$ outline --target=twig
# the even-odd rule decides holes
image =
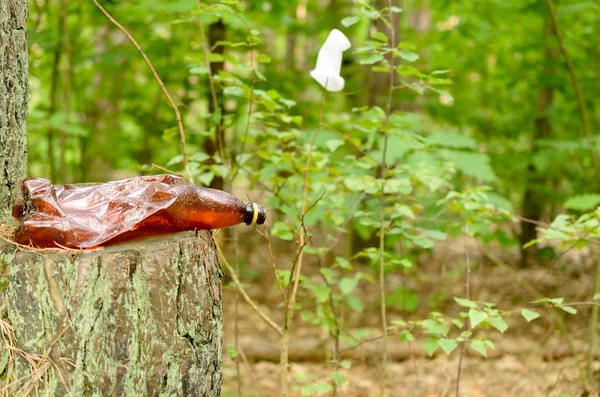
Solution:
[[[382,362],[380,382],[380,396],[383,397],[385,393],[386,368],[388,357],[388,350],[387,312],[386,303],[385,278],[385,196],[385,188],[387,172],[387,165],[388,131],[391,113],[396,71],[394,67],[395,61],[395,56],[393,52],[391,54],[391,65],[389,75],[389,85],[385,120],[384,139],[382,151],[382,158],[381,171],[382,181],[380,195],[380,209],[379,270],[379,286],[380,290],[381,318],[383,334],[383,345]],[[390,24],[389,28],[390,32],[390,47],[395,49],[396,43],[396,33],[394,23],[394,15],[392,11],[392,0],[388,0]]]
[[[234,340],[235,348],[239,355],[240,348],[239,343],[239,289],[236,289],[234,300]],[[239,241],[238,236],[237,229],[233,228],[231,231],[234,242],[234,250],[235,272],[236,276],[240,273],[239,263]],[[241,376],[239,359],[236,359],[235,366],[236,364],[236,372],[238,388],[238,397],[242,397],[242,380]]]
[[[257,230],[257,233],[266,241],[270,259],[273,268],[274,274],[277,284],[277,289],[279,290],[283,303],[287,302],[285,297],[283,293],[282,286],[278,271],[277,272],[277,267],[271,244],[269,232],[267,227],[263,225],[265,232],[263,233]]]
[[[566,367],[564,365],[560,370],[554,383],[549,389],[546,394],[546,397],[550,396],[551,393],[556,387],[560,381],[562,374]]]
[[[593,307],[589,322],[588,349],[586,359],[586,371],[589,384],[594,384],[593,375],[593,364],[594,354],[596,350],[598,320],[599,309],[600,302],[596,302],[597,304]],[[596,270],[595,286],[593,294],[596,294],[600,293],[600,259],[598,259]]]
[[[514,277],[518,284],[528,291],[535,299],[541,299],[545,297],[532,285],[526,280],[514,269],[509,265],[484,248],[481,253],[489,260],[497,266],[503,269]],[[566,326],[562,318],[557,314],[555,310],[552,310],[551,313],[554,320],[566,340],[569,350],[572,355],[576,354],[572,339]]]
[[[568,52],[560,29],[556,12],[555,6],[552,0],[546,0],[556,38],[557,38],[561,52],[565,61],[572,85],[577,99],[581,120],[583,132],[586,137],[590,137],[591,133],[590,130],[585,101],[581,87],[576,75],[575,68],[569,53]],[[600,189],[600,170],[598,166],[598,160],[593,148],[590,148],[590,155],[595,173],[596,179],[596,189]]]
[[[280,361],[281,369],[281,392],[283,397],[287,397],[288,393],[288,358],[289,330],[293,317],[295,301],[298,289],[299,281],[302,268],[304,247],[307,245],[306,232],[304,222],[304,218],[307,212],[307,200],[309,180],[309,176],[312,152],[320,129],[323,121],[325,103],[327,92],[324,87],[323,92],[321,108],[318,128],[314,132],[307,154],[307,158],[305,167],[301,213],[301,223],[299,233],[299,248],[296,260],[295,260],[290,273],[290,279],[293,275],[293,283],[288,283],[288,298],[285,306],[283,331],[281,341]]]
[[[341,132],[332,126],[328,124],[324,123],[323,126],[329,130],[335,133],[343,139],[349,143],[365,157],[374,163],[376,163],[376,160],[375,160],[360,148],[357,144],[353,142],[351,138]]]
[[[281,327],[276,324],[272,319],[259,308],[249,296],[241,284],[234,270],[229,263],[220,248],[217,245],[217,249],[220,258],[223,264],[226,269],[230,274],[240,293],[244,299],[250,306],[265,322],[268,325],[276,332],[281,336],[283,332]]]
[[[180,142],[183,157],[184,165],[188,180],[193,183],[193,179],[190,168],[185,139],[185,134],[183,124],[179,110],[161,79],[157,73],[151,62],[140,46],[130,33],[117,21],[99,4],[97,0],[92,0],[94,4],[98,7],[105,16],[126,35],[129,40],[136,48],[151,71],[154,77],[160,86],[163,92],[175,114],[179,132]]]
[[[154,163],[152,163],[150,168],[154,168],[161,171],[176,175],[180,176],[184,178],[185,178],[185,175],[179,172],[173,171],[164,167],[161,166]]]
[[[225,156],[223,140],[222,125],[222,119],[223,115],[221,113],[222,110],[219,105],[213,76],[212,73],[210,61],[210,49],[206,38],[204,25],[200,18],[199,22],[200,34],[204,52],[205,66],[209,71],[208,76],[211,98],[213,106],[215,112],[219,112],[219,119],[216,125],[215,139],[217,148],[223,164],[225,164]],[[198,1],[198,6],[200,6],[200,1]],[[231,166],[231,161],[229,163]]]
[[[304,225],[304,217],[308,211],[307,208],[307,200],[309,181],[309,177],[312,153],[324,115],[325,104],[327,93],[326,89],[323,89],[322,101],[320,115],[319,128],[316,129],[313,135],[312,140],[307,153],[307,158],[305,166],[304,183],[301,212],[302,224],[300,228],[299,239],[300,250],[298,256],[292,292],[286,306],[286,323],[289,311],[290,317],[293,315],[293,307],[295,303],[303,261],[303,249],[306,244],[306,233]]]
[[[465,252],[467,272],[466,277],[465,285],[466,299],[469,300],[470,298],[470,281],[471,273],[470,260],[470,256],[468,248],[465,240]],[[459,397],[460,385],[461,375],[462,363],[466,341],[461,344],[458,367],[457,372],[456,397]],[[465,237],[469,236],[468,235],[468,226],[466,225],[464,233]],[[470,328],[470,325],[467,326]]]

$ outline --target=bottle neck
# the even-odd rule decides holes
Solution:
[[[246,225],[260,224],[259,225],[264,223],[266,219],[266,211],[264,207],[259,205],[255,203],[246,203],[244,206],[244,218],[243,220]]]

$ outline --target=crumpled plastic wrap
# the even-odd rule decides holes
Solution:
[[[248,206],[227,193],[213,189],[195,187],[184,179],[173,175],[155,175],[138,177],[98,184],[80,184],[52,185],[48,180],[41,178],[25,179],[22,184],[23,200],[13,207],[13,215],[21,223],[15,234],[15,241],[21,244],[46,247],[90,248],[142,235],[194,229],[205,229],[230,226],[244,221],[240,212],[232,212],[230,208]],[[258,223],[264,222],[264,208],[260,207],[262,212]]]

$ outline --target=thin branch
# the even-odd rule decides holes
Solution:
[[[225,163],[225,157],[222,128],[222,116],[223,118],[222,110],[218,102],[214,79],[212,73],[210,58],[210,49],[206,37],[204,24],[199,19],[200,34],[203,47],[205,63],[205,67],[209,70],[208,74],[208,78],[213,108],[215,112],[219,112],[219,120],[216,125],[215,138],[217,149],[224,165]],[[198,6],[200,6],[200,1],[198,1]],[[229,163],[231,166],[231,161]]]
[[[545,297],[520,274],[508,264],[504,262],[486,249],[482,249],[482,254],[494,264],[512,275],[519,285],[525,289],[536,299],[541,299]],[[556,313],[556,310],[552,310],[551,314],[556,324],[565,338],[570,352],[573,356],[576,354],[573,342],[568,329],[561,316]]]
[[[589,384],[593,384],[593,366],[594,352],[596,351],[597,335],[598,321],[600,306],[599,308],[600,302],[595,302],[598,304],[593,307],[589,322],[588,347],[586,362],[586,370]],[[596,270],[594,295],[600,293],[600,258],[596,265]]]
[[[188,180],[193,183],[193,179],[190,168],[185,139],[185,133],[180,113],[178,108],[158,74],[147,56],[140,46],[130,33],[117,21],[99,4],[97,0],[92,0],[93,2],[110,21],[112,23],[124,33],[129,40],[135,47],[140,54],[151,71],[154,77],[160,86],[169,104],[174,111],[179,131],[180,143],[186,175]]]
[[[469,300],[470,298],[470,287],[471,277],[470,256],[468,248],[465,240],[465,252],[467,273],[466,276],[465,287],[466,299]],[[462,363],[466,341],[461,344],[457,374],[456,393],[456,397],[459,397],[460,385],[461,375]],[[466,225],[464,233],[465,237],[469,236],[468,235],[468,226]],[[470,328],[470,325],[467,326]]]
[[[269,233],[267,227],[263,225],[265,232],[263,233],[257,230],[257,233],[266,241],[270,259],[273,268],[274,274],[277,284],[277,289],[279,290],[283,304],[287,303],[286,299],[283,293],[281,281],[277,268],[276,261],[273,253],[272,246]]]
[[[573,88],[575,92],[578,104],[581,120],[583,132],[586,137],[590,137],[591,135],[584,96],[579,82],[576,75],[575,68],[569,53],[568,52],[560,29],[555,6],[552,0],[545,0],[550,14],[554,32],[559,44],[560,49],[566,64]],[[600,189],[600,171],[596,154],[593,148],[590,148],[590,155],[595,173],[596,177],[596,189]]]
[[[265,322],[268,325],[276,332],[281,336],[283,332],[281,327],[276,324],[268,315],[263,312],[249,296],[241,284],[234,270],[227,260],[225,256],[219,247],[217,247],[218,252],[222,263],[226,269],[230,274],[240,293],[244,299],[250,306]]]
[[[385,188],[387,173],[387,158],[388,140],[389,136],[388,131],[392,109],[392,102],[394,91],[395,79],[396,71],[394,67],[395,63],[395,57],[392,51],[391,56],[391,65],[389,75],[389,85],[385,120],[384,139],[382,151],[382,160],[381,169],[382,181],[379,200],[380,208],[379,271],[379,281],[381,312],[380,312],[383,334],[383,345],[382,362],[380,384],[380,396],[385,396],[386,367],[388,358],[388,339],[386,298],[385,283],[385,206]],[[395,17],[392,11],[392,0],[388,0],[390,24],[389,28],[390,32],[390,47],[395,49],[396,43],[396,30],[393,22]]]
[[[301,210],[302,224],[300,228],[299,240],[300,250],[298,254],[297,263],[292,292],[286,306],[286,323],[289,323],[288,316],[293,317],[293,309],[298,288],[303,261],[303,249],[306,244],[306,233],[304,225],[304,217],[311,207],[307,210],[307,200],[309,181],[309,176],[312,153],[318,134],[320,128],[317,128],[314,132],[310,146],[307,153],[307,158],[305,166],[303,195],[302,198],[302,206]],[[320,114],[319,127],[321,126],[323,120],[325,104],[327,93],[326,89],[323,89],[322,101]]]

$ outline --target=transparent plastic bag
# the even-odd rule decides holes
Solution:
[[[266,218],[265,208],[254,203],[246,204],[227,193],[219,190],[194,186],[182,178],[170,174],[138,177],[98,184],[80,184],[52,185],[48,180],[41,178],[25,179],[22,184],[23,200],[13,207],[13,214],[21,223],[14,236],[18,243],[43,247],[89,248],[151,234],[174,232],[184,230],[223,228],[244,222],[248,224],[263,224]]]

